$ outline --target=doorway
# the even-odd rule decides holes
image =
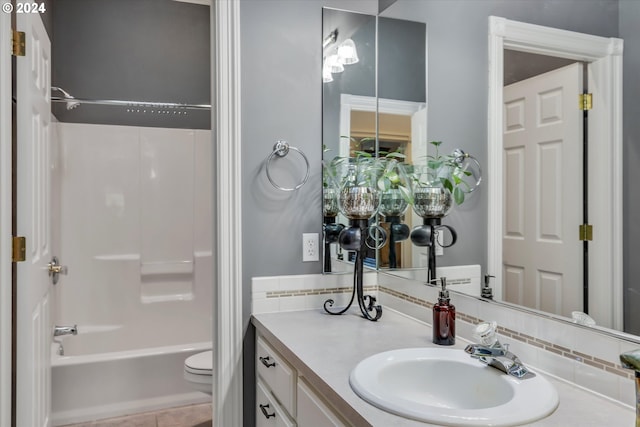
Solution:
[[[149,147],[154,144],[165,145],[172,143],[176,145],[184,141],[172,137],[176,136],[175,133],[163,139],[158,137],[157,133],[162,131],[157,125],[152,130],[148,131],[149,135],[145,136],[139,136],[130,139],[122,138],[123,134],[129,134],[132,132],[123,131],[123,126],[116,124],[109,124],[111,132],[107,132],[104,127],[93,133],[87,133],[85,128],[91,128],[95,129],[95,125],[90,123],[68,123],[55,125],[56,129],[51,135],[58,135],[57,130],[60,130],[60,135],[65,136],[64,140],[56,141],[56,138],[52,136],[52,141],[45,141],[52,144],[45,144],[46,150],[42,150],[43,154],[37,158],[42,160],[33,163],[37,166],[47,170],[50,164],[63,167],[56,163],[56,156],[65,157],[56,151],[57,143],[59,142],[67,148],[66,154],[76,155],[83,150],[87,155],[86,150],[98,146],[95,143],[102,139],[103,144],[99,150],[102,149],[102,153],[91,155],[83,161],[77,162],[71,162],[66,157],[62,163],[67,173],[67,178],[78,173],[85,174],[85,178],[73,179],[76,184],[87,183],[92,179],[99,178],[102,173],[99,168],[95,168],[96,164],[91,165],[92,162],[101,158],[106,158],[102,154],[107,154],[106,159],[123,159],[130,158],[134,159],[143,157],[142,154],[149,154]],[[197,262],[193,261],[189,264],[188,260],[179,260],[178,265],[169,266],[169,271],[165,268],[158,270],[159,264],[163,264],[166,267],[166,260],[161,260],[158,264],[153,259],[143,265],[140,273],[141,279],[141,287],[134,297],[146,312],[154,311],[150,308],[155,306],[155,311],[159,312],[159,305],[165,306],[169,303],[168,300],[181,301],[178,303],[184,306],[189,299],[189,289],[187,289],[189,280],[187,276],[195,276],[195,273],[186,271],[190,264],[195,272],[196,268],[200,268],[193,265]],[[78,309],[82,309],[83,305],[86,309],[86,306],[82,303],[78,304],[62,294],[62,286],[66,284],[67,290],[70,286],[70,279],[72,275],[78,277],[84,274],[86,279],[94,274],[93,279],[99,277],[108,280],[114,278],[110,275],[113,269],[108,267],[109,264],[112,268],[118,257],[113,258],[114,252],[102,247],[102,252],[95,252],[89,256],[88,262],[75,263],[69,269],[70,273],[68,277],[63,277],[59,284],[53,293],[56,300],[47,305],[49,309],[55,312],[55,321],[62,323],[75,322],[78,317]],[[191,132],[187,130],[180,129],[180,133],[200,140],[195,142],[190,141],[188,137],[186,143],[182,146],[186,147],[190,145],[194,146],[191,151],[187,151],[186,155],[191,161],[198,160],[197,164],[192,168],[191,173],[196,174],[199,181],[191,179],[201,185],[198,191],[202,191],[209,196],[208,202],[213,194],[211,174],[203,173],[202,167],[204,162],[212,163],[213,157],[211,150],[211,136],[200,137],[203,132]],[[122,192],[118,192],[116,188],[112,185],[98,186],[84,193],[85,196],[91,194],[90,198],[97,195],[98,206],[102,203],[103,207],[115,214],[115,216],[121,215],[124,208],[131,208],[135,203],[135,199],[127,196]],[[100,302],[95,310],[88,310],[93,311],[100,316],[100,311],[105,314],[104,306],[107,300],[117,301],[117,298],[101,298],[105,296],[99,289],[105,290],[110,288],[114,290],[120,285],[112,286],[101,286],[96,289],[89,291],[92,286],[96,284],[99,280],[83,280],[85,286],[78,287],[79,293],[87,295]],[[95,242],[99,240],[96,236],[100,230],[105,231],[105,225],[104,221],[98,221],[97,226],[92,227],[83,220],[82,222],[74,222],[67,223],[68,228],[73,229],[73,227],[84,228],[82,232],[77,231],[75,236],[77,241],[82,241],[82,240]],[[204,264],[211,264],[211,249],[205,250],[203,240],[206,236],[211,236],[211,228],[213,225],[213,219],[201,217],[201,221],[204,225],[200,228],[201,233],[199,242],[200,246],[194,255],[194,259],[197,258],[198,264],[202,264],[202,258],[207,258],[210,260]],[[97,110],[92,110],[92,106],[91,102],[84,103],[80,101],[91,101],[91,98],[107,98],[107,96],[101,96],[91,95],[87,93],[74,92],[76,96],[83,99],[77,101],[83,106],[75,105],[75,108],[65,109],[71,105],[71,102],[66,102],[61,104],[64,111],[63,114],[68,113],[67,119],[74,113],[82,111],[80,115],[89,113]],[[121,322],[113,322],[107,325],[100,325],[85,319],[85,324],[83,329],[80,324],[81,335],[84,333],[87,339],[89,332],[96,332],[108,335],[117,329],[123,329],[117,326]],[[40,331],[46,336],[47,340],[42,340],[38,347],[40,351],[49,362],[50,358],[50,341],[53,322],[43,320]],[[179,2],[168,1],[165,3],[171,7],[179,7],[192,8],[196,7],[205,9],[203,15],[202,21],[208,25],[210,21],[210,14],[209,9],[201,5],[190,5]],[[206,316],[202,317],[202,328],[203,334],[207,337],[201,341],[211,340],[211,329],[212,325],[211,318],[211,310],[209,309]],[[122,188],[129,189],[136,187],[135,182],[141,180],[142,173],[129,173],[130,171],[124,174],[130,176],[123,181]],[[47,368],[48,365],[43,364],[41,370],[44,378],[42,381],[38,380],[37,388],[46,394],[50,387],[47,384],[47,376],[51,375]],[[147,175],[157,181],[162,170],[160,163],[150,164],[153,162],[147,162]],[[41,398],[36,402],[29,402],[29,413],[36,406],[46,412],[43,418],[47,418],[46,411],[50,410],[51,406],[45,402],[45,398]],[[42,83],[41,87],[44,98],[49,99],[49,86],[51,83],[50,77],[38,77],[38,81]],[[136,143],[143,147],[137,153],[134,151],[132,156],[126,155],[122,155],[122,152],[118,153],[119,150],[117,146],[122,147],[130,151],[133,146],[135,149]],[[212,300],[211,293],[213,290],[209,289],[209,294],[197,299],[200,305],[210,305]],[[204,205],[205,198],[197,198],[202,202],[196,209],[200,215],[206,212],[211,213],[211,208]],[[126,264],[134,261],[130,253],[125,253],[126,251],[121,250],[119,255],[125,255],[120,257],[120,261]],[[92,210],[89,204],[76,200],[76,211],[80,212],[83,210]],[[211,74],[208,68],[204,71],[207,81],[207,88],[199,91],[208,97],[210,92],[208,88]],[[55,233],[55,230],[47,229],[46,225],[39,225],[43,222],[38,222],[38,233],[44,235],[51,232]],[[111,164],[112,173],[123,175],[124,170],[115,164]],[[39,190],[36,200],[40,201],[42,197],[43,202],[48,202],[46,194]],[[71,346],[71,341],[68,340],[66,350],[70,357],[75,344]],[[41,423],[39,421],[35,423],[25,422],[19,422],[19,425],[37,425],[46,424],[46,420]],[[208,30],[205,35],[206,41],[206,51],[210,52],[209,44],[210,40]],[[96,261],[98,264],[102,263],[105,268],[102,272],[92,268],[96,267]],[[178,240],[182,243],[188,240],[183,232]],[[67,188],[65,193],[69,196],[73,196],[76,192]],[[167,116],[171,113],[163,110],[155,112],[159,116],[161,113]],[[157,244],[151,246],[155,250],[160,248],[157,238],[153,241]],[[209,283],[209,288],[214,281],[210,274],[206,281]],[[70,208],[67,214],[73,214],[73,207],[68,205],[65,209]],[[56,7],[63,7],[63,1],[56,2]],[[204,151],[200,151],[200,147],[208,144],[208,148]],[[90,78],[91,72],[84,76],[84,82]],[[161,207],[156,206],[160,212],[165,212],[168,210]],[[144,323],[135,321],[132,316],[124,316],[129,318],[137,324]],[[21,76],[29,76],[29,73],[19,73],[19,81]],[[173,101],[181,101],[172,97],[163,99]],[[118,283],[122,284],[123,282],[118,280],[112,281],[109,284]],[[122,320],[123,311],[115,310],[116,315],[118,311]],[[124,304],[120,300],[120,308],[127,305],[126,300]],[[88,202],[90,199],[80,197],[81,201]],[[36,243],[32,245],[41,249],[42,245]],[[48,113],[45,116],[50,117],[50,105],[47,109]],[[45,67],[40,66],[35,68],[41,69],[44,73]],[[136,110],[135,113],[141,114],[145,112]],[[165,174],[165,178],[171,178],[170,174]],[[39,185],[38,189],[46,187],[46,185]],[[165,142],[166,138],[172,140],[170,143]],[[166,26],[159,26],[163,29],[168,31]],[[126,123],[127,126],[133,127],[132,123]],[[78,132],[78,128],[83,128],[83,132]],[[42,133],[44,140],[47,133],[43,132]],[[75,139],[68,136],[74,133]],[[34,209],[35,212],[41,212],[41,209]],[[149,207],[153,204],[146,203],[145,206]],[[189,192],[180,192],[181,196]],[[177,272],[172,270],[172,268],[181,270]],[[209,64],[208,55],[205,63]],[[20,102],[23,102],[24,97],[20,97]],[[107,191],[100,196],[100,191]],[[28,339],[28,334],[24,334],[25,339]],[[20,378],[18,382],[20,385],[23,381]],[[130,100],[134,97],[128,97],[124,99]],[[194,311],[190,311],[190,315],[194,315]],[[35,18],[39,19],[38,15],[33,15]],[[110,326],[107,328],[101,328],[101,326]],[[20,130],[25,127],[19,125]],[[18,353],[20,353],[20,346],[18,346]],[[23,81],[28,81],[28,78],[24,78]],[[208,111],[206,116],[211,117]],[[106,114],[101,114],[100,117],[106,116]],[[156,9],[157,4],[154,4],[154,9]],[[156,172],[154,177],[151,172]],[[169,281],[165,276],[170,276]],[[105,340],[98,339],[101,343]],[[87,4],[91,2],[83,2],[83,4]],[[83,227],[89,225],[89,229]],[[44,320],[48,316],[42,316]],[[47,259],[45,256],[39,258]],[[80,55],[87,58],[87,55]],[[69,248],[75,245],[68,245]],[[21,275],[22,282],[24,275]],[[124,341],[115,340],[121,343]],[[72,168],[72,173],[68,174]],[[4,308],[3,310],[3,320],[4,318]],[[22,392],[18,392],[19,397]],[[44,269],[46,278],[46,269]],[[191,298],[193,301],[197,298]],[[2,331],[4,331],[4,322]],[[170,162],[164,161],[165,164]],[[157,215],[150,215],[152,216],[157,217]],[[46,59],[50,60],[50,56]],[[66,120],[69,122],[74,120]],[[4,139],[3,141],[3,149],[4,147]],[[171,230],[175,230],[174,226]],[[122,239],[118,239],[122,243]],[[74,294],[78,295],[78,291]],[[63,26],[58,27],[63,29]],[[143,142],[140,141],[146,138]],[[177,113],[182,111],[175,111]],[[110,169],[108,167],[103,169]],[[148,217],[149,215],[142,215]],[[147,225],[151,224],[149,221]],[[69,337],[64,339],[71,339]],[[149,322],[152,324],[155,322]],[[127,47],[130,48],[129,44]]]
[[[600,100],[590,112],[588,135],[593,140],[607,141],[607,144],[590,144],[588,157],[590,201],[598,200],[589,206],[590,221],[593,225],[593,242],[590,248],[590,258],[599,261],[590,263],[589,270],[590,283],[589,300],[600,302],[590,307],[589,312],[599,325],[620,329],[622,325],[622,166],[622,139],[620,129],[622,105],[622,40],[600,37],[528,24],[497,17],[490,17],[489,30],[489,61],[488,192],[489,211],[488,236],[488,269],[496,275],[496,298],[503,298],[504,275],[502,270],[503,236],[503,193],[504,171],[502,147],[503,143],[503,83],[504,49],[549,55],[588,63],[589,88],[595,98]]]

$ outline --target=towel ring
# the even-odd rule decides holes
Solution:
[[[482,169],[480,164],[478,160],[474,156],[467,153],[461,149],[457,148],[453,151],[452,155],[454,158],[454,162],[459,166],[457,167],[463,168],[462,164],[467,160],[471,161],[476,165],[478,173],[478,178],[473,186],[471,186],[468,190],[463,192],[468,194],[472,192],[477,188],[478,188],[482,181]],[[464,167],[466,170],[466,165]]]
[[[310,164],[305,154],[297,148],[289,145],[285,140],[278,140],[273,147],[273,152],[268,156],[266,166],[266,172],[269,182],[277,189],[288,192],[297,190],[303,186],[308,180],[310,171]],[[301,182],[292,188],[282,187],[275,182],[271,176],[270,171],[270,165],[275,156],[284,157],[288,154],[291,149],[299,153],[304,160],[306,165],[306,172],[304,177]]]

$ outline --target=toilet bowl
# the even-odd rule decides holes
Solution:
[[[191,387],[197,390],[208,394],[212,394],[212,351],[207,351],[198,353],[187,358],[184,363],[184,377],[186,381],[188,381]]]

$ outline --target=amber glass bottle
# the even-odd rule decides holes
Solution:
[[[442,277],[441,280],[441,289],[439,293],[438,303],[433,306],[433,343],[440,345],[451,345],[455,344],[455,307],[450,302],[449,293],[446,287],[446,278]]]

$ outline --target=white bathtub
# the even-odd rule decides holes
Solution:
[[[202,393],[193,391],[183,377],[183,365],[184,359],[195,353],[211,349],[211,342],[204,342],[103,353],[76,355],[69,355],[82,347],[84,337],[89,344],[99,333],[81,334],[64,338],[65,356],[57,355],[58,344],[52,344],[52,417],[54,426],[69,424],[136,413],[170,407],[211,401],[211,397]]]

